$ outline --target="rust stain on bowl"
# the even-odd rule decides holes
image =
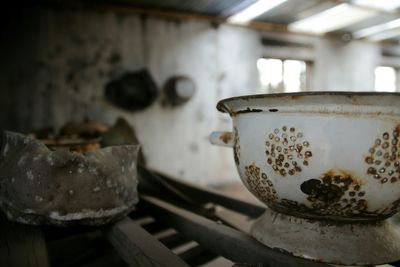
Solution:
[[[364,185],[366,184],[366,180],[359,177],[358,176],[358,175],[353,172],[348,170],[336,169],[332,169],[323,174],[321,177],[329,176],[333,176],[338,175],[344,177],[349,177],[351,178],[353,182],[352,182],[353,184]]]
[[[239,166],[240,162],[240,140],[237,128],[235,126],[234,129],[234,148],[233,146],[234,154],[234,159],[237,166]]]
[[[277,200],[276,192],[274,186],[272,182],[265,173],[261,171],[259,167],[253,162],[251,165],[245,166],[245,174],[250,191],[261,201],[268,205],[271,204]]]
[[[377,180],[382,184],[391,184],[395,183],[400,180],[400,125],[396,125],[393,131],[385,131],[378,137],[373,141],[373,145],[368,149],[368,155],[363,158],[365,162],[368,166],[366,173],[371,176]]]
[[[303,98],[303,95],[292,95],[290,98],[294,100],[300,99]]]
[[[226,144],[227,144],[231,141],[233,140],[233,136],[232,133],[228,132],[225,133],[221,134],[223,135],[220,135],[219,139]]]
[[[282,176],[291,176],[302,171],[302,168],[309,166],[309,162],[313,154],[311,150],[309,141],[304,137],[304,133],[293,126],[284,125],[284,126],[276,128],[268,134],[265,142],[266,148],[265,152],[267,164],[271,166],[274,171]]]
[[[276,211],[305,218],[317,218],[334,219],[338,221],[371,220],[380,220],[389,217],[397,211],[400,207],[400,200],[393,202],[391,209],[370,211],[367,199],[367,194],[363,187],[365,181],[357,177],[351,172],[343,170],[330,170],[324,173],[318,178],[313,178],[305,181],[301,184],[300,189],[307,197],[308,205],[296,201],[284,198],[279,198],[272,182],[260,168],[254,163],[245,167],[245,174],[250,191],[260,200]]]
[[[396,212],[400,210],[400,197],[399,199],[393,202],[392,205],[391,210],[392,212]]]
[[[263,110],[261,109],[252,109],[248,107],[246,109],[235,111],[233,111],[229,114],[233,117],[234,117],[240,114],[252,113],[263,112]]]
[[[349,197],[361,197],[365,195],[365,191],[360,191],[361,186],[359,182],[350,174],[342,171],[338,172],[331,170],[322,175],[319,179],[310,179],[306,181],[301,184],[300,188],[302,192],[308,195],[307,200],[313,203],[318,202],[323,202],[323,205],[333,204],[341,201],[346,192],[352,189],[355,191],[349,191]],[[354,203],[358,200],[355,198],[350,198],[349,201]],[[347,202],[344,198],[342,202],[347,203]],[[340,205],[336,206],[339,208]]]
[[[329,170],[321,175],[318,179],[309,179],[301,184],[300,189],[303,193],[307,195],[307,199],[311,205],[311,212],[321,215],[346,217],[350,218],[355,217],[380,217],[386,215],[378,211],[374,212],[368,211],[368,205],[366,193],[363,186],[366,182],[351,172],[344,170]]]

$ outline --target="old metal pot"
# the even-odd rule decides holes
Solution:
[[[269,246],[286,250],[298,256],[328,262],[348,264],[374,264],[393,261],[400,258],[400,231],[385,219],[395,214],[400,207],[400,94],[392,93],[309,92],[299,93],[244,96],[226,99],[219,102],[217,106],[219,111],[229,113],[233,121],[233,132],[213,132],[210,138],[213,144],[233,147],[237,169],[246,188],[271,209],[253,225],[252,233],[255,238]]]

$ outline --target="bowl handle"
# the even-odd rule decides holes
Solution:
[[[209,139],[210,139],[210,143],[214,145],[229,147],[233,147],[234,145],[235,134],[232,132],[216,131],[211,133]]]

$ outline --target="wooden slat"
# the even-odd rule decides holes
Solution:
[[[251,220],[246,216],[240,213],[235,212],[224,208],[219,206],[218,205],[215,209],[215,213],[217,217],[226,224],[241,231],[245,233],[250,233],[250,231],[251,227],[255,220],[256,219],[251,219]]]
[[[202,265],[211,261],[219,257],[218,255],[208,250],[207,250],[200,246],[196,246],[188,250],[183,253],[179,254],[180,259],[181,258],[191,266],[197,266]]]
[[[81,267],[111,267],[109,266],[116,267],[126,267],[128,266],[117,253],[110,253],[109,251],[105,251],[104,253],[100,255],[98,254],[96,258],[95,258],[89,262],[79,265],[70,265],[68,266]]]
[[[47,243],[50,261],[52,266],[64,267],[71,266],[78,266],[87,264],[93,262],[99,258],[99,255],[103,256],[112,253],[116,254],[101,230],[98,230],[90,232],[86,232],[79,235],[74,235],[61,239],[51,241]]]
[[[10,267],[23,267],[27,266],[32,267],[47,267],[49,264],[45,242],[40,228],[38,227],[8,222],[0,213],[0,265]]]
[[[160,238],[159,241],[166,246],[171,249],[172,249],[181,245],[190,241],[179,233],[175,233],[177,234],[174,234]]]
[[[173,194],[177,194],[183,198],[192,200],[192,202],[199,202],[204,204],[209,202],[213,202],[217,204],[246,215],[253,218],[257,218],[264,213],[265,209],[264,207],[253,204],[240,200],[229,197],[217,192],[218,191],[203,188],[174,179],[158,173],[157,174],[139,166],[139,173],[142,179],[154,186],[161,187]]]
[[[80,10],[84,9],[127,14],[134,14],[160,18],[165,19],[171,19],[181,21],[204,21],[216,24],[216,25],[225,23],[226,17],[215,15],[209,15],[196,12],[163,9],[142,7],[136,5],[119,3],[108,3],[96,1],[79,1],[79,5],[76,5],[76,1],[72,1],[72,3],[68,5],[68,1],[63,1],[61,6],[58,2],[56,4],[51,1],[39,1],[39,5],[52,8],[68,8],[73,9],[78,7]],[[255,29],[269,31],[288,32],[287,25],[282,24],[258,21],[253,21],[246,25],[237,25],[235,26],[253,28]]]
[[[61,239],[70,238],[74,236],[77,237],[81,235],[86,235],[86,234],[90,235],[97,230],[92,226],[87,226],[77,225],[65,227],[53,226],[44,225],[40,227],[42,229],[45,240],[48,242],[56,241]]]
[[[125,217],[125,219],[109,227],[105,232],[109,240],[121,256],[129,266],[141,266],[145,267],[149,266],[166,267],[174,266],[179,267],[187,267],[188,265],[151,235],[142,228],[134,223],[131,219]]]
[[[153,235],[158,232],[160,232],[167,229],[167,228],[162,222],[156,221],[155,222],[149,223],[141,226],[144,230]]]
[[[177,207],[154,197],[146,196],[142,196],[142,200],[141,204],[146,206],[159,216],[169,223],[182,234],[194,240],[204,247],[234,262],[255,264],[264,263],[268,263],[270,267],[280,266],[295,267],[314,267],[329,266],[329,265],[318,263],[295,257],[283,253],[269,248],[258,242],[246,234],[229,227],[207,219],[191,212]]]

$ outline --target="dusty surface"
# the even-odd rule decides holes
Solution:
[[[123,216],[133,209],[134,205],[138,200],[136,188],[137,184],[135,163],[139,146],[121,146],[109,147],[99,150],[82,154],[71,152],[66,149],[51,151],[41,142],[16,133],[4,132],[1,139],[0,148],[0,207],[11,220],[29,224],[49,224],[60,225],[81,224],[98,225],[107,223]]]

